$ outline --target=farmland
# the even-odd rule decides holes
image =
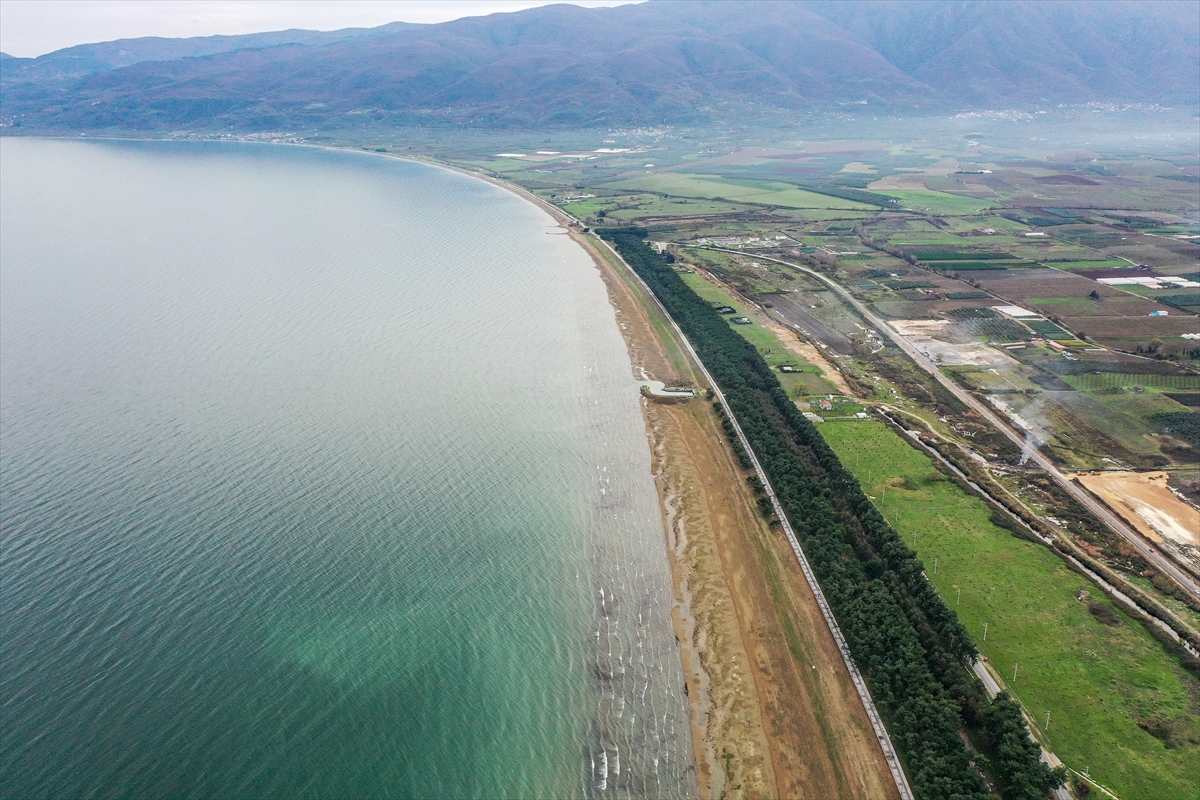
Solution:
[[[677,197],[722,199],[799,209],[828,209],[871,210],[873,206],[837,197],[802,190],[791,184],[771,181],[751,181],[727,179],[712,175],[668,174],[653,174],[643,177],[631,178],[605,185],[610,189],[642,189]]]
[[[927,210],[934,214],[966,216],[976,215],[985,209],[996,207],[997,203],[989,201],[955,195],[938,191],[914,190],[885,190],[880,192],[900,200],[903,207],[911,209]]]
[[[735,330],[757,348],[769,365],[776,369],[787,366],[797,371],[782,372],[778,375],[781,384],[791,397],[838,392],[837,388],[822,376],[822,370],[805,360],[796,349],[790,348],[783,338],[764,325],[766,319],[743,301],[715,283],[696,274],[686,274],[681,276],[686,284],[705,300],[736,309],[736,313],[727,317],[744,316],[752,320],[752,325],[734,325]]]
[[[1200,291],[1157,279],[1196,280],[1200,275],[1200,226],[1200,186],[1171,175],[1200,176],[1194,137],[1157,143],[1153,159],[1127,148],[1074,150],[1075,127],[1035,140],[1028,130],[975,120],[969,135],[949,124],[921,144],[894,145],[892,130],[825,141],[778,138],[751,146],[663,131],[615,133],[612,140],[639,151],[553,166],[475,161],[559,204],[589,227],[647,225],[686,285],[710,303],[728,307],[751,324],[727,324],[764,358],[795,404],[827,419],[816,426],[902,534],[917,533],[915,545],[937,590],[948,600],[962,592],[960,616],[1002,676],[1018,668],[1015,692],[1031,715],[1053,717],[1045,741],[1067,764],[1090,772],[1124,798],[1182,796],[1196,781],[1200,689],[1173,655],[1044,546],[1019,539],[994,523],[986,506],[947,481],[929,480],[931,462],[877,422],[841,418],[885,402],[937,442],[940,451],[995,495],[1012,495],[1045,525],[1122,581],[1194,626],[1200,606],[1088,512],[1070,506],[1046,474],[1025,463],[1021,450],[929,376],[895,345],[901,330],[959,386],[990,406],[1062,469],[1160,471],[1180,494],[1200,502],[1200,441],[1195,438],[1200,382]],[[883,323],[878,331],[822,282],[763,257],[778,259],[834,279]],[[1155,287],[1113,278],[1149,278]]]
[[[1020,539],[993,523],[988,505],[945,480],[928,457],[915,450],[882,422],[827,422],[818,429],[907,543],[917,551],[935,588],[955,609],[982,652],[1039,723],[1039,733],[1058,756],[1077,771],[1089,766],[1091,775],[1124,798],[1184,797],[1200,780],[1200,683],[1163,655],[1161,645],[1044,546]],[[1100,604],[1118,620],[1106,623],[1089,611],[1089,602]],[[1048,731],[1042,714],[1052,714]]]

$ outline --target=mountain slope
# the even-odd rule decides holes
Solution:
[[[355,28],[326,32],[295,29],[275,32],[229,36],[221,35],[180,39],[148,37],[74,46],[33,58],[18,58],[2,53],[3,83],[61,81],[106,72],[146,61],[164,61],[205,56],[245,49],[257,49],[288,44],[303,44],[317,47],[338,42],[384,35],[406,27],[408,23],[391,23],[374,29]]]
[[[805,6],[843,28],[911,76],[929,85],[953,87],[952,96],[975,104],[1020,101],[1078,102],[1082,99],[1150,102],[1195,106],[1200,100],[1200,4],[1192,2],[1131,2],[1124,0],[1093,2],[993,2],[989,0],[908,0],[904,2],[813,0]]]
[[[656,2],[594,10],[561,5],[429,25],[398,25],[320,34],[300,31],[189,40],[134,40],[74,48],[34,60],[4,59],[0,116],[37,128],[214,129],[231,130],[344,127],[367,119],[395,125],[445,123],[485,126],[582,126],[747,119],[761,114],[783,119],[798,111],[864,104],[875,113],[1100,101],[1200,106],[1200,2],[1139,3],[1123,2],[1058,3],[907,0],[847,3],[811,0],[804,2]]]

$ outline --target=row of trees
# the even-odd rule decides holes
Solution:
[[[959,734],[964,728],[992,757],[995,775],[1006,798],[1039,798],[1063,780],[1038,759],[1038,749],[1031,741],[1025,750],[1012,744],[1010,713],[1003,728],[989,723],[999,712],[968,667],[976,656],[975,646],[953,611],[941,599],[925,577],[921,563],[870,502],[855,479],[791,401],[760,354],[686,284],[635,232],[603,232],[654,292],[681,327],[718,384],[764,468],[804,548],[905,763],[912,787],[920,798],[986,798],[988,788]],[[1019,720],[1021,735],[1029,739],[1023,720]]]

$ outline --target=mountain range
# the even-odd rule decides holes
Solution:
[[[913,115],[967,109],[1029,108],[1095,102],[1200,108],[1200,1],[1035,2],[1031,0],[799,0],[795,2],[697,2],[653,0],[640,4],[595,9],[558,5],[429,25],[395,23],[377,28],[326,32],[304,31],[181,39],[142,38],[68,48],[33,59],[0,57],[0,123],[33,129],[249,131],[340,128],[365,123],[491,127],[595,127],[638,124],[692,124],[790,116],[824,110]]]

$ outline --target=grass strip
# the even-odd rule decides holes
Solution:
[[[878,421],[827,422],[818,429],[876,501],[888,521],[920,555],[937,590],[946,598],[1011,691],[1038,720],[1046,743],[1070,766],[1080,771],[1089,766],[1092,775],[1125,800],[1194,797],[1194,787],[1200,784],[1200,685],[1144,627],[1044,545],[1016,536],[988,503],[945,478],[927,454],[916,449],[893,429]],[[1053,512],[1061,518],[1072,512],[1065,506]],[[1049,729],[1045,729],[1045,712],[1051,712]],[[989,627],[986,640],[980,641],[985,623]]]

